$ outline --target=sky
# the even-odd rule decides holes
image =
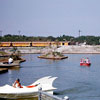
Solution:
[[[53,36],[55,37],[65,35],[78,37],[79,35],[79,30],[81,30],[80,35],[83,36],[91,35],[96,36],[100,36],[100,0],[0,0],[0,34],[4,35],[8,34],[17,35],[36,36]]]

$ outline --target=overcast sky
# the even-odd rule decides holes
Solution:
[[[91,35],[100,36],[100,0],[0,0],[0,30],[1,30],[3,35],[8,34],[16,34],[18,35],[19,33],[23,35],[36,36],[62,36],[64,33],[64,35],[75,36],[77,37],[79,35],[78,31],[81,30],[81,35]],[[20,29],[20,33],[19,31]]]

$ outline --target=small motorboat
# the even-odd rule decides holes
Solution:
[[[48,92],[53,94],[53,90],[57,89],[53,87],[53,83],[54,81],[57,77],[46,76],[48,77],[44,77],[39,79],[35,82],[32,84],[28,86],[22,86],[22,88],[14,88],[14,87],[7,84],[3,86],[0,87],[0,98],[18,98],[25,97],[28,96],[26,97],[30,96],[28,97],[32,96],[33,97],[38,95],[39,88],[42,88],[42,91]]]
[[[81,59],[80,64],[80,66],[90,66],[91,64],[89,59],[88,58],[84,59],[85,58]]]

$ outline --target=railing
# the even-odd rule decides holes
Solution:
[[[42,89],[39,89],[38,96],[38,100],[69,100],[69,97],[67,96],[66,95],[63,99],[59,97],[53,95],[46,92],[43,92]]]

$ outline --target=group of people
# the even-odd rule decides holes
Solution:
[[[82,58],[81,61],[81,63],[90,63],[89,58]]]

